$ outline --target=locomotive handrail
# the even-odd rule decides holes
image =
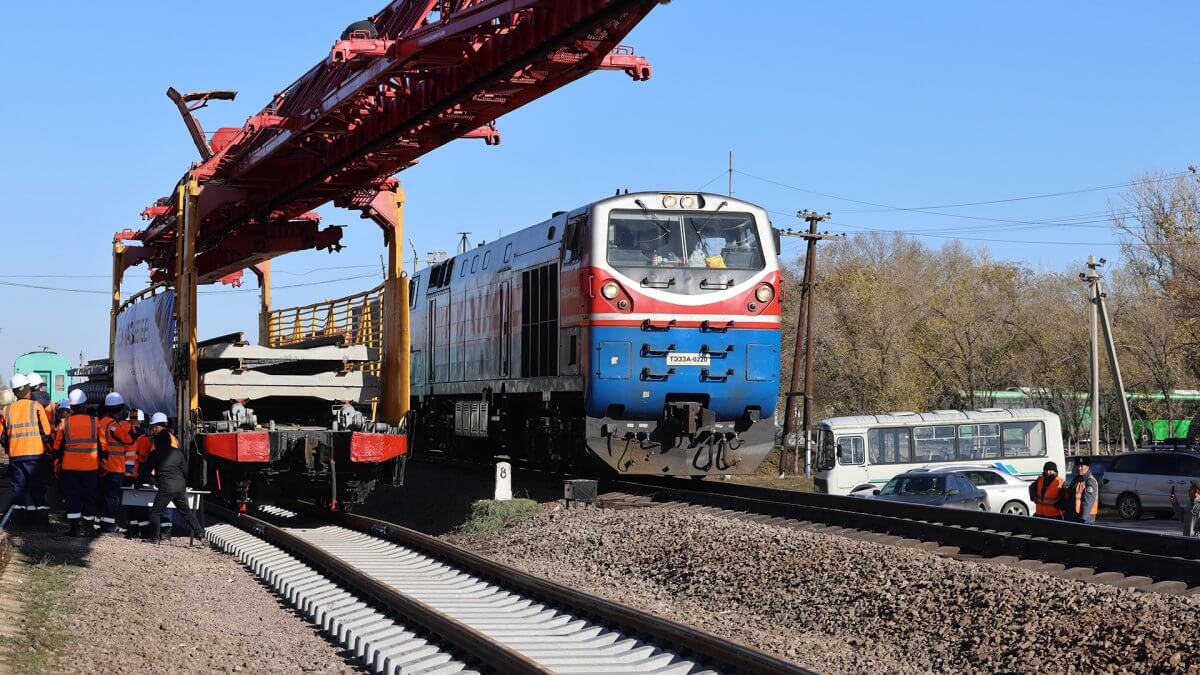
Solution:
[[[644,367],[641,372],[641,380],[664,381],[677,373],[676,368],[669,368],[666,373],[654,373],[650,371],[649,367]]]
[[[676,325],[676,320],[672,319],[666,322],[662,327],[655,324],[649,319],[644,319],[641,325],[641,329],[644,331],[667,331]]]
[[[641,287],[665,289],[675,285],[676,281],[674,277],[671,277],[668,281],[664,282],[650,279],[649,277],[644,277],[641,281]]]
[[[699,286],[701,289],[708,290],[719,290],[732,288],[735,283],[732,278],[717,284],[712,284],[708,282],[707,278],[700,280]]]
[[[726,382],[735,373],[734,369],[728,369],[724,375],[712,375],[709,370],[706,368],[701,370],[700,375],[701,381]]]
[[[641,357],[652,356],[665,356],[669,353],[676,350],[676,344],[674,343],[669,344],[666,348],[660,350],[651,348],[648,343],[643,343],[640,353]]]
[[[723,333],[727,332],[729,328],[733,327],[735,324],[733,320],[726,321],[723,327],[718,328],[713,326],[709,320],[702,320],[699,327],[701,332],[710,332]]]
[[[703,344],[700,349],[700,353],[711,358],[725,358],[736,349],[733,344],[727,345],[723,350],[715,351],[710,350],[708,344]]]

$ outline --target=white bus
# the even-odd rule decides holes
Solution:
[[[1066,470],[1059,417],[1043,409],[989,409],[975,411],[941,410],[924,413],[905,412],[832,418],[820,421],[816,429],[815,488],[817,492],[841,495],[882,485],[896,475],[918,468],[931,468],[939,463],[950,463],[996,466],[1027,480],[1034,480],[1047,460],[1056,461],[1061,474]]]

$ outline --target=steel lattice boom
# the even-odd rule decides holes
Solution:
[[[638,81],[650,78],[650,64],[619,43],[653,8],[659,0],[396,0],[368,21],[353,23],[333,45],[330,55],[285,89],[240,128],[219,128],[206,143],[186,104],[230,96],[232,92],[206,92],[200,95],[173,96],[192,130],[203,159],[184,176],[202,184],[195,261],[199,282],[207,283],[283,253],[308,249],[339,249],[341,230],[322,226],[312,210],[330,201],[352,207],[384,187],[385,181],[433,149],[457,138],[483,138],[489,145],[500,142],[493,120],[598,69],[622,70]],[[168,278],[174,266],[177,207],[175,198],[163,198],[142,213],[150,224],[139,234],[156,278]]]

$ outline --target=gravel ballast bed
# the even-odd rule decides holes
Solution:
[[[1090,672],[1112,669],[1165,672],[1200,672],[1200,599],[1146,593],[1056,578],[1041,573],[944,558],[927,552],[662,507],[628,510],[550,509],[495,534],[450,536],[454,542],[536,574],[723,635],[822,671],[859,672],[869,669],[911,672],[948,670]]]
[[[32,559],[48,558],[63,564],[81,565],[71,591],[72,609],[64,619],[67,630],[78,638],[56,659],[57,667],[73,671],[103,673],[186,672],[339,672],[351,670],[335,646],[320,637],[307,622],[285,608],[234,559],[199,544],[189,548],[184,538],[157,545],[110,536],[88,541],[40,535],[22,538],[22,549]]]

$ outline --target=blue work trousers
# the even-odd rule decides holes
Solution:
[[[75,521],[81,518],[86,523],[90,523],[95,520],[95,509],[97,502],[97,490],[98,472],[94,470],[89,471],[63,470],[59,485],[62,495],[68,521]]]
[[[110,531],[116,528],[117,519],[121,503],[122,487],[125,475],[116,473],[109,473],[99,478],[101,501],[100,521],[103,529]]]
[[[39,455],[34,457],[26,457],[10,458],[9,474],[12,496],[11,503],[15,511],[23,510],[34,511],[48,510],[46,495],[45,477],[47,472],[47,463],[44,456]]]

